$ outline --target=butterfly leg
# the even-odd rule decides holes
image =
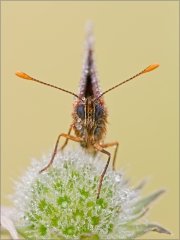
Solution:
[[[60,150],[63,151],[68,142],[68,140],[70,139],[66,138],[65,142],[61,148]],[[68,135],[70,135],[72,129],[72,125],[71,125],[68,132]]]
[[[40,173],[44,171],[51,166],[54,160],[55,155],[56,155],[59,142],[61,136],[67,138],[65,139],[69,139],[77,142],[80,142],[84,139],[76,137],[66,134],[62,133],[58,136],[56,143],[52,156],[51,160],[47,166],[41,170],[40,170],[39,174]]]
[[[112,164],[112,169],[115,170],[115,163],[117,152],[119,145],[119,143],[117,142],[111,142],[113,143],[108,143],[100,145],[104,148],[106,148],[111,146],[115,146],[115,150]]]
[[[97,199],[99,198],[102,185],[103,179],[108,167],[110,161],[111,155],[108,151],[104,150],[102,146],[96,143],[95,142],[94,146],[96,149],[107,155],[108,155],[108,159],[104,169],[100,177],[99,185],[98,186]]]

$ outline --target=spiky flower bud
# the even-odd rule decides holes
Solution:
[[[32,165],[21,179],[15,186],[16,190],[13,197],[15,206],[19,211],[16,217],[17,229],[27,229],[19,231],[25,238],[34,239],[133,239],[150,231],[154,231],[169,234],[167,230],[154,224],[144,223],[136,224],[137,220],[147,212],[146,206],[163,192],[163,190],[157,192],[143,199],[140,195],[141,186],[134,188],[129,188],[122,171],[113,171],[109,168],[104,178],[99,200],[96,198],[99,179],[105,163],[100,160],[100,155],[94,158],[86,154],[86,155],[79,150],[78,152],[66,151],[64,154],[58,153],[52,166],[44,172],[39,175],[39,171],[51,160],[51,155],[42,157],[42,161],[32,160]]]

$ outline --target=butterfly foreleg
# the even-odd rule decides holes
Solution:
[[[68,139],[78,142],[80,142],[84,139],[78,138],[80,137],[76,137],[63,133],[61,133],[58,137],[56,143],[52,156],[51,160],[47,166],[41,170],[40,169],[40,173],[44,171],[51,166],[54,160],[55,154],[56,156],[58,146],[60,139],[60,137],[66,137],[64,138]]]
[[[117,152],[119,145],[119,143],[117,142],[111,142],[113,143],[108,143],[100,145],[104,148],[111,147],[111,146],[115,146],[115,148],[113,160],[112,165],[112,169],[115,170],[115,163]]]

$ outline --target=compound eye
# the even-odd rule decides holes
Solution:
[[[101,106],[97,105],[95,107],[95,119],[101,118],[103,115],[103,108]]]
[[[77,106],[77,115],[82,119],[86,118],[85,117],[84,105],[82,104],[81,104]]]

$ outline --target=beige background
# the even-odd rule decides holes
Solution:
[[[12,179],[17,180],[24,170],[30,163],[30,157],[35,157],[39,159],[43,152],[48,153],[52,148],[59,133],[67,131],[70,124],[73,99],[70,95],[35,83],[22,80],[14,75],[14,71],[23,71],[34,77],[77,93],[78,86],[81,72],[85,23],[90,18],[95,24],[95,48],[97,64],[102,89],[105,90],[130,77],[140,71],[153,62],[159,62],[161,67],[105,95],[105,100],[109,110],[109,122],[106,142],[118,140],[120,144],[117,166],[127,169],[127,175],[136,183],[147,176],[151,178],[143,192],[143,196],[159,188],[167,188],[168,192],[153,207],[148,217],[149,221],[156,222],[173,232],[174,236],[168,236],[155,233],[148,234],[142,239],[178,239],[179,213],[179,191],[178,178],[179,174],[178,153],[178,85],[179,48],[178,2],[135,2],[88,2],[2,2],[2,140],[2,205],[10,205],[5,196],[13,191]]]

